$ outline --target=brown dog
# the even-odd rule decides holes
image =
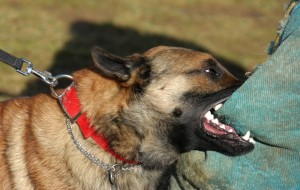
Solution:
[[[155,189],[162,172],[178,159],[179,154],[193,150],[212,150],[231,155],[238,155],[252,150],[253,146],[250,142],[239,137],[233,129],[227,125],[223,125],[217,121],[211,113],[216,105],[223,102],[241,83],[229,73],[210,55],[187,49],[171,47],[156,47],[141,55],[136,54],[122,59],[99,48],[94,48],[92,54],[95,66],[91,68],[81,70],[74,73],[74,85],[66,90],[60,100],[61,104],[50,95],[42,94],[29,98],[14,99],[0,104],[0,189],[134,189]]]

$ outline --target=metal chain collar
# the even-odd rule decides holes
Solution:
[[[78,140],[75,136],[74,131],[73,133],[72,124],[71,122],[67,117],[66,122],[68,131],[73,141],[76,146],[84,156],[88,158],[90,161],[94,163],[101,168],[107,170],[108,172],[109,180],[112,185],[114,185],[115,184],[116,176],[118,176],[122,173],[121,172],[133,170],[139,167],[143,167],[142,166],[141,164],[130,165],[118,164],[110,164],[112,165],[103,162],[97,158],[89,152],[86,149]]]

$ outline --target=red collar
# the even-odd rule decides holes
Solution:
[[[77,91],[75,83],[74,83],[69,87],[68,87],[64,93],[59,99],[62,108],[66,114],[72,122],[77,122],[78,125],[85,139],[90,138],[90,137],[101,147],[106,151],[119,160],[128,164],[139,164],[139,162],[132,160],[128,160],[124,158],[113,150],[110,146],[109,140],[103,136],[103,134],[98,133],[95,128],[95,127],[90,124],[90,121],[85,112],[81,114],[81,104],[79,99],[77,95]]]

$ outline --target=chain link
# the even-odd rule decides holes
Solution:
[[[72,124],[70,120],[67,117],[66,119],[67,129],[74,143],[83,155],[89,159],[91,161],[101,168],[107,170],[109,173],[109,178],[111,183],[113,184],[116,176],[120,175],[122,171],[130,171],[143,166],[142,164],[137,164],[133,165],[133,164],[128,165],[120,164],[113,164],[111,165],[103,162],[97,158],[89,152],[86,149],[76,138],[72,128]]]

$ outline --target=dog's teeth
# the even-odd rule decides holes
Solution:
[[[250,137],[250,131],[246,131],[248,132],[243,136],[241,137],[245,140],[248,141]]]
[[[256,142],[253,138],[249,138],[249,140],[248,140],[250,143],[255,144]]]
[[[213,120],[214,118],[214,117],[211,113],[210,111],[206,113],[205,116],[208,120]]]
[[[209,117],[211,114],[211,112],[209,110],[205,115],[205,117]]]
[[[215,106],[214,109],[216,111],[220,109],[223,105],[224,104],[219,104]]]
[[[225,125],[223,123],[220,127],[220,128],[225,129]]]
[[[231,129],[229,129],[228,132],[232,133],[234,131]]]
[[[219,122],[217,118],[215,119],[213,119],[212,122],[216,124],[219,124]]]

